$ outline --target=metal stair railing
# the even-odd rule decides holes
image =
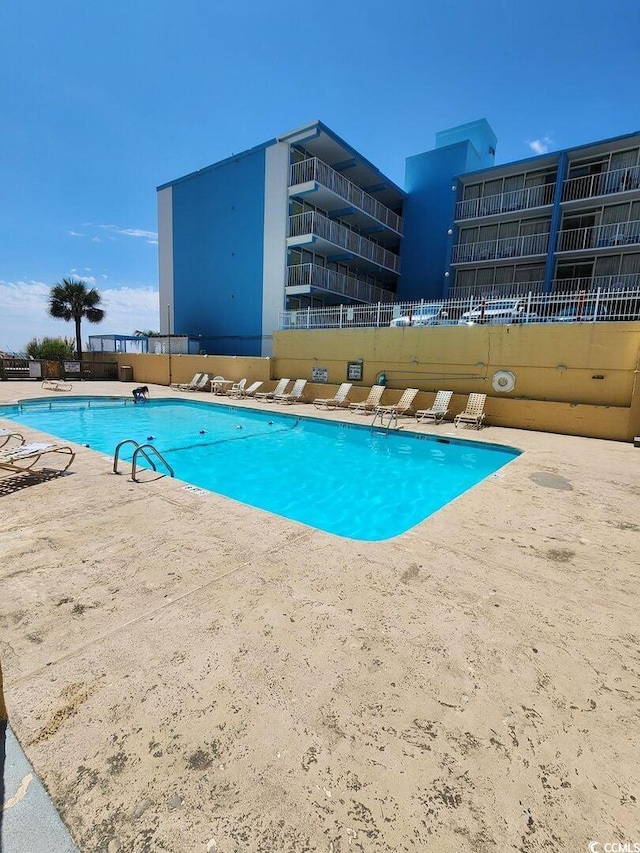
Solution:
[[[131,480],[137,483],[136,474],[138,455],[142,455],[151,467],[153,471],[157,471],[156,465],[147,452],[147,450],[151,451],[162,463],[166,468],[172,478],[175,476],[171,466],[153,444],[148,444],[141,445],[135,439],[125,439],[118,443],[115,450],[113,464],[113,473],[119,474],[118,463],[121,449],[126,445],[131,444],[135,446],[132,461]]]

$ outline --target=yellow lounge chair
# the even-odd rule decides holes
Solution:
[[[404,391],[397,403],[390,405],[376,407],[375,414],[392,413],[397,416],[407,416],[413,413],[412,404],[420,389],[409,388]]]
[[[349,404],[349,410],[355,412],[360,412],[364,414],[372,414],[379,405],[385,388],[383,385],[374,385],[370,390],[366,400],[356,403]]]
[[[482,425],[485,417],[484,408],[486,398],[486,394],[470,393],[465,409],[463,412],[455,416],[454,421],[455,428],[460,423],[466,423],[475,426],[478,430]]]

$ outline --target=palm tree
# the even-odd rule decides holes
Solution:
[[[59,283],[53,286],[50,294],[49,313],[52,317],[69,321],[73,320],[75,325],[77,359],[82,360],[81,321],[84,317],[91,323],[99,323],[105,318],[105,311],[97,306],[101,301],[101,297],[98,291],[94,288],[89,289],[84,281],[72,279],[64,279]]]

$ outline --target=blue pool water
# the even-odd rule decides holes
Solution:
[[[263,412],[184,400],[154,401],[136,406],[120,398],[67,398],[63,400],[27,402],[18,406],[0,407],[0,417],[28,425],[58,437],[84,445],[112,456],[117,442],[130,437],[142,444],[152,442],[173,467],[177,478],[253,506],[341,536],[370,541],[383,540],[405,532],[519,455],[515,449],[401,432],[380,433],[370,431],[371,418],[363,418],[363,427],[294,417],[279,405]],[[121,465],[123,473],[131,466]]]

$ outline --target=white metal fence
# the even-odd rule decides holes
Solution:
[[[468,323],[503,324],[591,322],[640,320],[640,283],[636,287],[622,290],[613,288],[560,292],[545,294],[535,293],[502,295],[497,299],[475,296],[446,300],[422,300],[418,302],[379,303],[362,305],[341,305],[281,312],[279,329],[283,330],[300,329],[379,327],[389,326],[394,320],[400,320],[400,325],[432,326],[439,325],[457,325],[464,326]]]

